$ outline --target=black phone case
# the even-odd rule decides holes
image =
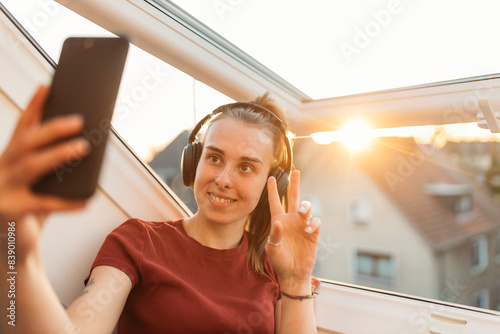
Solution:
[[[124,38],[104,37],[70,37],[64,42],[59,61],[53,78],[49,96],[45,106],[42,121],[48,120],[52,117],[77,113],[83,116],[85,123],[81,135],[87,139],[90,144],[90,153],[82,159],[76,160],[68,159],[65,163],[53,165],[53,171],[32,187],[34,192],[74,199],[84,199],[90,197],[95,191],[110,129],[111,121],[129,45],[128,41]]]

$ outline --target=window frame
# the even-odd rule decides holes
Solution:
[[[472,239],[469,246],[470,248],[470,267],[471,265],[470,272],[471,276],[477,276],[487,268],[489,264],[488,237],[484,235],[480,235]],[[474,258],[477,254],[477,264]]]
[[[490,294],[488,289],[487,288],[483,288],[478,291],[471,296],[472,301],[472,305],[473,303],[475,307],[481,308],[488,309],[490,308]],[[479,301],[476,306],[476,300]],[[484,303],[485,305],[480,305]]]
[[[399,324],[402,331],[419,319],[415,317],[421,309],[429,311],[424,315],[425,323],[421,326],[428,326],[431,330],[438,319],[446,319],[460,317],[464,317],[471,328],[479,332],[497,329],[500,320],[499,313],[419,298],[358,286],[336,283],[331,281],[323,280],[318,290],[320,294],[316,301],[316,307],[318,326],[348,332],[359,331],[359,326],[375,326],[379,325],[385,328]],[[167,205],[168,215],[173,216],[187,212],[181,203],[175,203],[176,199],[175,195],[168,190],[161,181],[134,153],[114,132],[117,149],[117,155],[110,154],[106,158],[105,163],[114,163],[120,166],[124,162],[131,164],[127,173],[133,170],[134,176],[129,178],[131,182],[130,186],[135,187],[133,178],[137,177],[156,190],[152,193],[159,198],[161,202],[154,203],[156,208]],[[13,101],[23,108],[39,81],[30,78],[25,85],[12,86]],[[67,3],[61,0],[62,4],[78,7],[83,11],[92,12],[102,20],[106,20],[106,16],[110,9],[99,12],[102,7],[109,4],[92,0],[88,2],[77,0]],[[238,88],[226,87],[225,90],[234,92],[230,96],[236,99],[238,94],[245,95],[252,95],[255,89],[265,87],[265,82],[253,86],[244,81]],[[133,208],[129,213],[132,216],[142,216],[149,220],[152,214],[142,215],[149,208]],[[110,180],[108,184],[103,187],[103,191],[114,191],[118,197],[122,191],[118,191],[119,187]],[[121,26],[112,18],[123,10],[118,10],[118,13],[110,17],[108,23],[102,26]],[[118,200],[118,204],[131,203],[124,197]],[[22,87],[21,95],[15,96],[18,87]],[[43,66],[39,56],[37,66]],[[361,325],[358,318],[366,318]],[[109,6],[116,9],[115,4],[110,2]],[[354,308],[356,312],[356,317],[351,316]],[[165,212],[159,212],[158,215],[165,215]],[[198,64],[202,66],[211,66],[208,64]],[[133,23],[129,29],[135,29]],[[117,28],[111,31],[118,32]]]
[[[353,260],[352,273],[355,282],[359,282],[361,284],[370,281],[370,283],[380,287],[393,287],[397,285],[398,277],[398,260],[397,255],[394,251],[386,249],[382,249],[370,247],[362,246],[358,246],[353,248],[352,256]],[[367,275],[361,274],[359,271],[359,254],[365,254],[372,255],[371,259],[375,258],[377,259],[384,258],[388,258],[392,266],[391,271],[392,271],[390,277]]]
[[[369,226],[372,222],[374,218],[374,209],[372,200],[366,197],[355,197],[350,200],[349,205],[347,212],[347,220],[354,226]]]
[[[71,1],[57,0],[70,9],[114,33],[127,35],[134,44],[207,85],[235,100],[248,100],[265,91],[270,91],[278,103],[282,104],[289,115],[292,130],[297,136],[308,135],[315,132],[336,130],[347,119],[355,115],[366,118],[373,127],[389,127],[472,122],[476,121],[476,114],[480,112],[477,100],[481,97],[488,97],[494,109],[500,109],[500,94],[493,94],[500,90],[500,74],[495,74],[470,78],[339,97],[314,100],[287,83],[273,72],[262,66],[257,66],[255,61],[240,50],[229,46],[228,42],[209,29],[203,30],[204,25],[200,22],[184,13],[180,8],[164,1],[166,7],[160,10],[149,0],[128,0],[109,2],[100,2],[96,0],[77,0]],[[164,12],[168,6],[169,17]]]
[[[112,126],[109,137],[98,184],[98,188],[110,197],[115,204],[129,217],[139,217],[150,220],[163,220],[167,217],[179,217],[191,215],[191,211],[140,157],[131,148]],[[0,2],[0,16],[5,16],[7,20],[1,20],[0,30],[4,30],[9,43],[0,43],[0,60],[4,66],[0,65],[3,74],[0,79],[0,86],[3,94],[20,110],[25,109],[39,84],[49,85],[56,64],[37,42],[26,31],[7,10]],[[150,199],[144,203],[138,203],[132,199],[138,195]],[[137,183],[142,184],[138,190]]]

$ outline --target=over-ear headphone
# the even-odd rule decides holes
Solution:
[[[188,143],[183,150],[181,161],[181,169],[184,185],[188,187],[193,187],[196,173],[196,169],[201,156],[202,148],[202,144],[197,141],[197,136],[201,128],[215,116],[228,110],[236,108],[251,108],[254,112],[266,114],[270,116],[276,126],[281,130],[287,150],[287,165],[285,169],[279,166],[274,169],[269,176],[273,176],[276,178],[278,191],[280,198],[284,196],[287,190],[292,163],[292,151],[290,142],[287,136],[285,127],[281,119],[272,112],[266,108],[257,104],[245,102],[238,102],[220,106],[202,119],[193,129],[188,139]],[[267,187],[265,187],[260,200],[259,205],[263,202],[267,202]]]

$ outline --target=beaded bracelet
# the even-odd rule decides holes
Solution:
[[[313,291],[311,295],[295,295],[289,294],[281,290],[280,289],[280,293],[285,296],[292,299],[297,299],[300,301],[302,301],[304,299],[308,299],[315,298],[315,297],[318,293]]]

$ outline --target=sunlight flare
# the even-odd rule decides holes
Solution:
[[[352,120],[345,124],[339,131],[323,132],[314,133],[311,136],[316,143],[321,144],[329,144],[333,142],[341,142],[352,150],[359,150],[366,147],[370,142],[373,137],[373,132],[368,123],[362,120]]]

